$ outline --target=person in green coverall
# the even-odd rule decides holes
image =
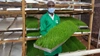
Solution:
[[[46,13],[43,15],[42,16],[40,19],[40,32],[42,36],[46,34],[46,32],[47,34],[49,30],[58,24],[59,24],[60,20],[59,16],[53,12],[55,12],[55,3],[52,1],[48,1],[47,6],[48,6],[48,10],[47,13]],[[47,56],[58,56],[58,54],[62,51],[62,47],[61,46],[57,48],[57,49],[50,53],[44,51],[44,55]],[[55,38],[55,40],[56,40],[56,39]],[[48,41],[49,41],[49,40],[48,39]]]

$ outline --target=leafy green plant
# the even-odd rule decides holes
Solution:
[[[67,46],[65,43],[62,45],[62,53],[66,52],[70,52],[70,48],[68,47]]]
[[[62,46],[62,53],[67,52],[71,52],[81,50],[86,50],[86,47],[75,37],[73,36],[69,38]],[[27,56],[44,56],[44,51],[38,49],[33,47],[34,42],[35,44],[35,39],[33,42],[33,40],[31,41],[27,41]]]
[[[64,20],[69,20],[73,22],[73,23],[79,27],[80,26],[87,26],[87,24],[82,21],[72,17],[59,17],[61,18],[61,22],[66,21]],[[88,29],[78,29],[77,32],[90,32],[90,30]]]
[[[72,36],[74,32],[77,31],[78,27],[72,22],[68,20],[67,20],[63,22],[62,22],[58,25],[54,27],[44,36],[38,39],[35,44],[36,45],[44,48],[51,49],[51,50],[61,44],[64,44],[62,43],[66,41],[70,38],[71,34]],[[44,51],[45,51],[45,50],[44,49]]]
[[[33,41],[27,41],[27,50],[26,55],[29,56],[44,56],[44,51],[38,49],[33,47],[33,43],[36,41],[31,40]]]
[[[26,27],[29,28],[38,28],[39,27],[39,23],[37,18],[33,17],[27,17],[26,20]]]
[[[83,45],[85,44],[83,44],[74,36],[70,37],[62,46],[62,52],[71,52],[79,50],[86,50],[86,47]]]
[[[27,31],[27,34],[25,35],[30,36],[40,36],[40,31],[32,32],[34,31]]]
[[[70,20],[71,21],[78,26],[87,26],[85,25],[87,24],[82,21],[72,17],[60,17],[61,21],[62,22],[66,20]]]
[[[69,51],[69,52],[78,50],[78,48],[76,44],[70,39],[67,41],[65,42],[67,43],[65,43],[70,50]]]
[[[86,50],[86,48],[77,38],[73,36],[72,38],[71,36],[71,40],[75,43],[78,48],[78,50]]]
[[[77,30],[79,30],[77,32],[83,31],[88,32],[89,30],[90,29],[86,30],[88,29],[78,29],[78,27],[76,26],[83,25],[87,25],[83,23],[85,22],[81,22],[81,24],[80,24],[76,22],[80,20],[76,19],[75,19],[71,17],[64,18],[66,17],[62,18],[61,16],[61,23],[62,24],[58,25],[52,29],[51,29],[49,33],[46,33],[48,34],[42,37],[37,40],[36,43],[35,42],[35,41],[28,41],[27,44],[27,56],[44,56],[44,51],[38,49],[33,47],[34,42],[35,44],[36,44],[39,46],[43,46],[41,47],[51,49],[60,44],[64,41],[66,40],[66,41],[62,46],[62,52],[70,52],[79,50],[83,50],[87,48],[77,39],[77,38],[73,36],[74,37],[68,37],[71,36],[73,33],[74,32]],[[27,36],[36,36],[40,34],[41,33],[37,32],[28,31],[27,34]],[[31,18],[32,20],[30,20],[26,23],[30,22],[29,23],[31,22],[29,21],[34,22],[32,21],[33,19],[33,18]],[[32,27],[33,29],[33,24]],[[74,28],[76,29],[71,29]],[[48,43],[45,43],[46,42]]]

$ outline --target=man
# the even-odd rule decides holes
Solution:
[[[49,1],[47,4],[48,8],[48,12],[43,15],[40,20],[40,31],[41,35],[46,35],[44,34],[48,33],[49,30],[58,24],[59,24],[60,20],[59,16],[54,13],[55,12],[55,8],[53,7],[55,7],[55,3],[53,1]],[[58,56],[58,54],[62,51],[61,46],[59,47],[51,53],[45,52],[44,51],[45,56]],[[55,40],[56,40],[56,39],[55,38]]]

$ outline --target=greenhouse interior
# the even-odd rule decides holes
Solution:
[[[100,24],[99,20],[100,16],[99,12],[100,8],[100,1],[98,0],[0,0],[0,56],[100,56]]]

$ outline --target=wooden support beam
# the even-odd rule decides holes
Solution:
[[[23,32],[22,37],[23,35],[22,40],[22,56],[26,56],[26,45],[25,47],[26,43],[26,37],[25,39],[26,32],[25,19],[25,13],[26,1],[24,0],[22,0],[22,20],[23,18],[22,22],[23,28]]]
[[[0,15],[21,15],[21,11],[0,11]]]
[[[93,20],[94,12],[94,8],[95,0],[91,0],[92,6],[92,13],[90,15],[90,19],[89,26],[91,33],[92,31]],[[91,47],[91,39],[92,35],[91,37],[92,34],[93,33],[89,34],[88,43],[88,49],[92,48]]]
[[[81,4],[57,4],[56,3],[55,8],[66,8],[70,6],[86,6],[91,7],[91,5]],[[45,4],[33,4],[32,7],[35,8],[47,8],[47,5]],[[35,5],[35,6],[34,7],[34,5]]]
[[[91,10],[87,11],[81,11],[69,10],[56,10],[55,13],[58,14],[82,14],[91,13]],[[32,11],[34,10],[29,10],[25,12],[28,14],[42,14],[48,12],[45,10],[41,11],[37,10]]]

